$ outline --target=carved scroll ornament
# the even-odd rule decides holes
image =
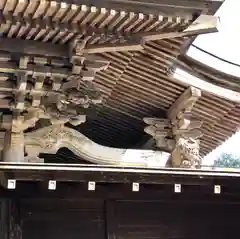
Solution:
[[[202,134],[200,130],[202,123],[200,120],[196,119],[192,116],[192,110],[197,101],[201,95],[201,91],[198,89],[193,87],[189,87],[173,104],[168,111],[168,118],[164,119],[154,118],[144,118],[144,122],[149,125],[145,129],[146,133],[152,136],[156,143],[157,147],[166,151],[171,152],[170,160],[169,160],[172,167],[180,167],[197,168],[201,167],[202,159],[199,153],[200,138]]]
[[[27,157],[30,161],[31,159],[36,160],[40,152],[41,153],[46,153],[55,154],[60,148],[65,147],[72,151],[74,154],[87,161],[98,164],[110,165],[125,166],[131,166],[135,167],[139,166],[148,167],[159,167],[164,166],[164,162],[166,161],[168,154],[164,153],[160,151],[142,150],[129,150],[120,148],[116,148],[103,146],[94,142],[79,132],[73,129],[63,126],[53,125],[25,134],[25,150],[28,155]],[[134,152],[135,157],[130,153]]]

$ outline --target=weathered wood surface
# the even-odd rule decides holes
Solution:
[[[187,13],[191,14],[193,10],[194,11],[199,11],[201,12],[205,10],[209,12],[210,14],[216,11],[219,7],[222,4],[223,0],[214,1],[210,0],[205,0],[200,2],[198,1],[191,1],[191,2],[183,0],[178,1],[176,0],[172,0],[168,1],[164,0],[159,1],[155,0],[146,1],[146,0],[123,1],[103,0],[101,3],[96,0],[83,0],[81,3],[83,4],[96,6],[100,8],[102,7],[128,11],[136,11],[136,5],[138,10],[146,14],[156,14],[163,13],[168,14],[179,14],[186,15]],[[76,2],[71,0],[64,1],[69,4]],[[176,9],[173,9],[173,5],[179,8],[176,13]],[[209,3],[211,3],[211,6],[205,6]],[[61,2],[61,0],[57,0],[57,2]]]
[[[54,125],[56,126],[51,126],[40,129],[39,130],[27,133],[24,136],[25,147],[28,159],[36,160],[38,163],[38,155],[41,153],[46,153],[55,154],[59,149],[63,147],[67,148],[72,151],[75,155],[82,159],[92,163],[100,164],[105,165],[128,166],[132,166],[134,167],[141,166],[149,168],[165,166],[165,162],[169,154],[160,151],[140,150],[134,150],[118,148],[108,147],[98,144],[89,139],[85,136],[79,132],[73,129],[59,125]]]
[[[177,67],[174,71],[174,72],[172,76],[174,78],[179,82],[183,83],[185,85],[191,85],[200,89],[203,91],[216,96],[222,98],[226,100],[229,100],[238,104],[240,103],[240,93],[237,91],[231,90],[212,83],[200,78],[195,75],[194,76],[194,72],[188,72],[182,69]]]
[[[1,23],[0,30],[4,38],[1,39],[0,50],[5,51],[0,55],[1,70],[10,75],[0,88],[3,92],[4,97],[1,97],[3,108],[17,111],[34,110],[42,107],[43,95],[48,95],[54,103],[60,102],[55,109],[49,105],[49,100],[44,99],[44,104],[47,108],[46,112],[32,112],[28,114],[23,113],[25,118],[20,128],[26,130],[27,125],[33,126],[38,118],[51,119],[51,123],[68,122],[75,126],[87,120],[85,112],[78,114],[71,108],[63,114],[64,102],[66,93],[73,103],[81,103],[84,109],[90,105],[104,102],[103,106],[104,110],[98,110],[96,120],[80,128],[96,140],[101,138],[101,142],[118,146],[120,141],[127,147],[132,147],[141,137],[143,125],[140,121],[144,116],[152,116],[153,112],[162,111],[163,115],[186,88],[180,84],[176,83],[166,74],[170,66],[180,54],[180,47],[185,39],[192,35],[216,30],[216,18],[208,16],[198,18],[199,13],[210,14],[219,2],[207,6],[202,2],[174,2],[170,3],[165,1],[151,2],[136,1],[117,3],[112,1],[94,2],[89,1],[78,3],[70,1],[34,1],[30,7],[29,1],[14,1],[4,1],[0,3],[1,15]],[[161,136],[174,133],[189,136],[200,133],[194,127],[200,128],[197,121],[190,123],[188,118],[183,118],[179,124],[181,129],[165,129],[156,133],[158,144],[162,144]],[[83,99],[72,89],[79,87],[77,80],[69,77],[78,73],[88,87],[94,82],[103,96],[89,100]],[[203,108],[201,104],[198,114],[205,116],[204,120],[208,121],[209,117],[203,114],[206,110],[206,103]],[[90,53],[94,59],[94,64],[90,64],[87,70],[85,70]],[[95,57],[96,52],[100,54],[104,61],[98,61]],[[202,19],[203,23],[190,25],[194,20],[198,21]],[[1,126],[9,129],[9,125],[4,122]],[[185,130],[189,127],[193,130],[190,134]],[[57,116],[59,108],[61,111],[61,117]],[[12,77],[17,77],[17,81],[12,81]],[[215,116],[210,123],[216,122]],[[5,38],[9,39],[9,46],[6,42]],[[57,98],[53,92],[59,92]],[[169,144],[173,147],[171,138]],[[18,55],[22,56],[18,62]],[[69,114],[73,116],[69,121]],[[114,129],[111,124],[117,125]],[[102,130],[100,134],[98,126]]]
[[[237,232],[238,225],[235,219],[239,212],[239,204],[231,204],[217,203],[217,198],[211,202],[206,201],[207,195],[201,203],[196,197],[191,200],[180,200],[178,196],[170,202],[154,200],[156,201],[120,200],[116,199],[112,200],[90,200],[84,199],[66,200],[22,200],[20,206],[23,219],[23,239],[40,239],[43,235],[47,239],[53,238],[55,235],[60,239],[67,239],[69,236],[74,239],[80,237],[84,239],[90,237],[97,237],[101,239],[107,238],[122,238],[133,239],[138,238],[145,239],[151,237],[160,238],[167,237],[171,238],[180,236],[194,238],[199,236],[208,239],[212,238],[216,239],[220,233],[223,238],[230,236],[233,237]],[[37,233],[39,230],[39,223],[44,224],[45,228],[44,233]],[[175,213],[168,213],[171,211]],[[228,219],[226,222],[226,215]]]
[[[169,159],[174,167],[180,166],[187,167],[200,167],[201,163],[201,158],[199,152],[199,139],[202,135],[200,128],[202,126],[202,122],[200,120],[192,119],[192,110],[197,101],[201,96],[201,90],[193,87],[189,87],[172,105],[169,109],[167,113],[167,119],[161,119],[143,118],[144,122],[151,126],[145,127],[145,132],[153,137],[156,141],[157,147],[161,148],[165,148],[172,153]],[[161,121],[161,124],[157,123]]]

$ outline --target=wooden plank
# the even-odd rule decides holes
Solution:
[[[84,54],[92,54],[108,52],[112,52],[129,51],[139,51],[143,49],[143,47],[140,42],[133,42],[129,41],[129,42],[117,44],[112,44],[98,45],[86,47],[83,51]]]
[[[116,239],[117,237],[117,232],[116,234],[117,229],[116,214],[116,203],[112,200],[107,200],[109,201],[105,201],[104,207],[105,213],[105,223],[106,229],[107,239]]]

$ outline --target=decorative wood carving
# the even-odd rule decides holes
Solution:
[[[173,145],[174,141],[172,138],[172,128],[170,120],[166,119],[154,118],[143,118],[144,122],[149,125],[143,130],[146,132],[146,133],[152,136],[156,143],[156,146],[162,150],[169,152],[171,152],[173,148]]]
[[[39,153],[48,153],[55,154],[60,147],[65,147],[71,150],[75,154],[81,158],[87,161],[99,164],[109,165],[128,166],[143,166],[145,167],[162,166],[162,160],[166,159],[166,155],[162,152],[158,151],[156,152],[149,150],[134,150],[135,155],[128,156],[130,151],[126,149],[108,147],[100,145],[94,142],[79,132],[73,129],[66,127],[62,125],[53,125],[51,126],[42,128],[38,130],[30,132],[25,134],[25,149],[27,154],[26,161],[37,161]]]
[[[202,162],[201,158],[199,154],[199,143],[200,143],[199,139],[202,135],[200,129],[202,122],[198,120],[193,118],[191,112],[194,106],[197,101],[201,96],[201,90],[193,87],[189,87],[177,100],[171,107],[168,112],[168,118],[171,120],[173,137],[175,140],[176,145],[172,152],[172,162],[173,166],[177,167],[181,166],[182,167],[192,167],[190,168],[200,167]]]
[[[3,58],[8,60],[7,62],[0,60],[0,71],[2,72],[0,76],[0,86],[2,92],[0,102],[0,107],[8,109],[12,111],[12,115],[2,115],[0,127],[4,132],[1,136],[4,137],[2,146],[3,150],[3,157],[5,161],[18,162],[24,162],[24,135],[24,131],[35,127],[36,122],[42,119],[48,119],[52,124],[61,125],[68,122],[73,125],[76,126],[86,121],[85,108],[87,108],[92,104],[97,104],[101,103],[102,99],[100,91],[96,88],[93,81],[97,72],[108,68],[109,62],[99,58],[84,56],[80,53],[79,43],[83,40],[77,39],[76,43],[69,53],[70,61],[66,62],[42,56],[34,56],[24,55],[19,58],[18,64],[10,61],[11,57],[6,57],[6,53]],[[85,43],[81,46],[83,50],[88,38],[86,38]]]
[[[91,155],[84,145],[88,140],[74,131],[63,127],[66,122],[76,126],[86,121],[85,109],[92,104],[99,104],[102,100],[100,92],[94,85],[94,80],[97,72],[104,70],[109,66],[109,62],[92,55],[97,53],[123,51],[138,51],[144,49],[146,42],[151,41],[206,33],[216,31],[216,17],[210,16],[201,16],[194,21],[184,12],[184,16],[160,15],[158,10],[151,9],[154,13],[149,14],[149,8],[139,7],[148,13],[148,17],[140,12],[135,12],[132,4],[127,4],[132,10],[123,11],[122,6],[117,10],[98,7],[98,1],[88,6],[77,3],[50,1],[41,1],[41,4],[27,1],[19,1],[15,4],[8,0],[2,5],[1,18],[0,57],[0,89],[1,93],[0,100],[0,107],[9,110],[12,114],[1,115],[0,128],[3,133],[0,137],[4,139],[4,160],[20,162],[24,161],[24,144],[29,155],[28,159],[37,157],[38,152],[55,152],[63,144],[77,154],[90,161],[104,163],[102,156],[107,158],[106,162],[115,164],[124,162],[121,157],[123,149],[108,148],[91,143],[85,145],[93,145],[92,152],[99,150],[100,155]],[[182,110],[188,107],[191,101],[184,106],[176,109],[179,113],[176,118],[170,111],[168,120],[147,119],[148,127],[144,130],[153,136],[158,146],[172,150],[176,145],[178,138],[198,138],[201,132],[197,130],[199,123],[186,118]],[[25,134],[26,131],[32,130],[40,119],[45,119],[53,125],[47,133],[44,129]],[[173,17],[175,23],[182,26],[175,32],[174,28],[162,27],[169,24],[173,25]],[[138,163],[126,161],[126,164],[136,165]],[[44,143],[40,137],[44,137],[46,132],[47,135]],[[115,2],[108,6],[117,6]],[[62,134],[68,141],[62,140]],[[18,159],[13,155],[18,154]]]
[[[194,105],[201,96],[201,91],[198,89],[193,87],[189,87],[175,102],[168,111],[168,119],[144,118],[144,122],[150,126],[145,127],[145,132],[151,135],[155,139],[157,147],[166,151],[171,152],[171,163],[173,167],[189,167],[193,168],[201,166],[201,158],[199,154],[199,139],[202,135],[200,128],[201,128],[202,122],[192,117],[191,112]]]

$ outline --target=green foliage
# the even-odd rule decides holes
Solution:
[[[234,168],[240,168],[240,156],[236,156],[232,154],[228,153],[222,153],[218,159],[214,161],[214,166],[217,167]]]

